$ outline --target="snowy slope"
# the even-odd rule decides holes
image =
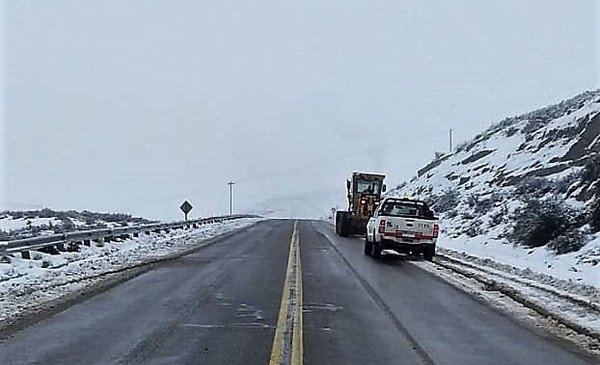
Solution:
[[[600,235],[592,217],[600,199],[600,90],[584,93],[566,101],[521,116],[508,118],[493,126],[470,141],[461,145],[452,153],[441,156],[420,170],[418,176],[388,193],[394,195],[408,194],[430,201],[441,216],[443,231],[439,246],[547,274],[600,286]],[[546,243],[544,235],[544,219],[555,219],[554,226],[561,225]],[[539,232],[533,228],[540,226]]]
[[[7,232],[16,231],[28,228],[29,226],[36,227],[40,227],[54,225],[60,225],[62,221],[54,217],[48,218],[34,218],[14,217],[8,214],[0,217],[0,229]]]
[[[98,213],[86,211],[56,211],[49,209],[43,209],[39,210],[11,211],[0,212],[0,241],[42,235],[59,233],[76,230],[95,229],[150,223],[150,221],[145,219],[133,217],[127,214],[111,213]]]

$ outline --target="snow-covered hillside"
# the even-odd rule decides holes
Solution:
[[[407,194],[429,200],[440,214],[444,230],[440,246],[568,279],[580,280],[600,287],[600,172],[600,90],[584,93],[566,101],[520,116],[508,118],[494,125],[470,141],[459,146],[452,153],[441,156],[420,170],[417,177],[391,191],[391,195]]]
[[[76,230],[108,228],[118,226],[137,225],[151,222],[142,218],[137,218],[126,214],[112,213],[97,213],[85,211],[80,212],[76,211],[56,211],[49,209],[43,209],[41,210],[15,211],[8,211],[0,212],[0,240],[5,240],[30,237],[41,235],[52,234]]]

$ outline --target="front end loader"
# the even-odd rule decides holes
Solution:
[[[360,172],[353,172],[351,177],[347,182],[348,211],[337,211],[335,223],[337,234],[344,237],[351,235],[364,235],[367,223],[379,203],[382,195],[385,191],[386,187],[384,183],[385,175],[381,174]]]

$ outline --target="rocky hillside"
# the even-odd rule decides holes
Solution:
[[[571,99],[522,115],[505,119],[458,147],[452,153],[441,155],[422,169],[414,179],[397,187],[390,193],[395,195],[410,194],[430,201],[441,215],[447,238],[477,238],[480,243],[511,244],[530,249],[542,247],[556,254],[579,252],[578,258],[596,265],[600,256],[600,149],[600,90],[584,92]]]

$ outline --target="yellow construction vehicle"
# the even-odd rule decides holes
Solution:
[[[359,172],[353,172],[351,177],[347,182],[348,211],[337,211],[335,224],[337,234],[344,237],[354,234],[365,234],[367,223],[381,199],[381,195],[386,191],[386,186],[383,182],[385,178],[383,174]]]

